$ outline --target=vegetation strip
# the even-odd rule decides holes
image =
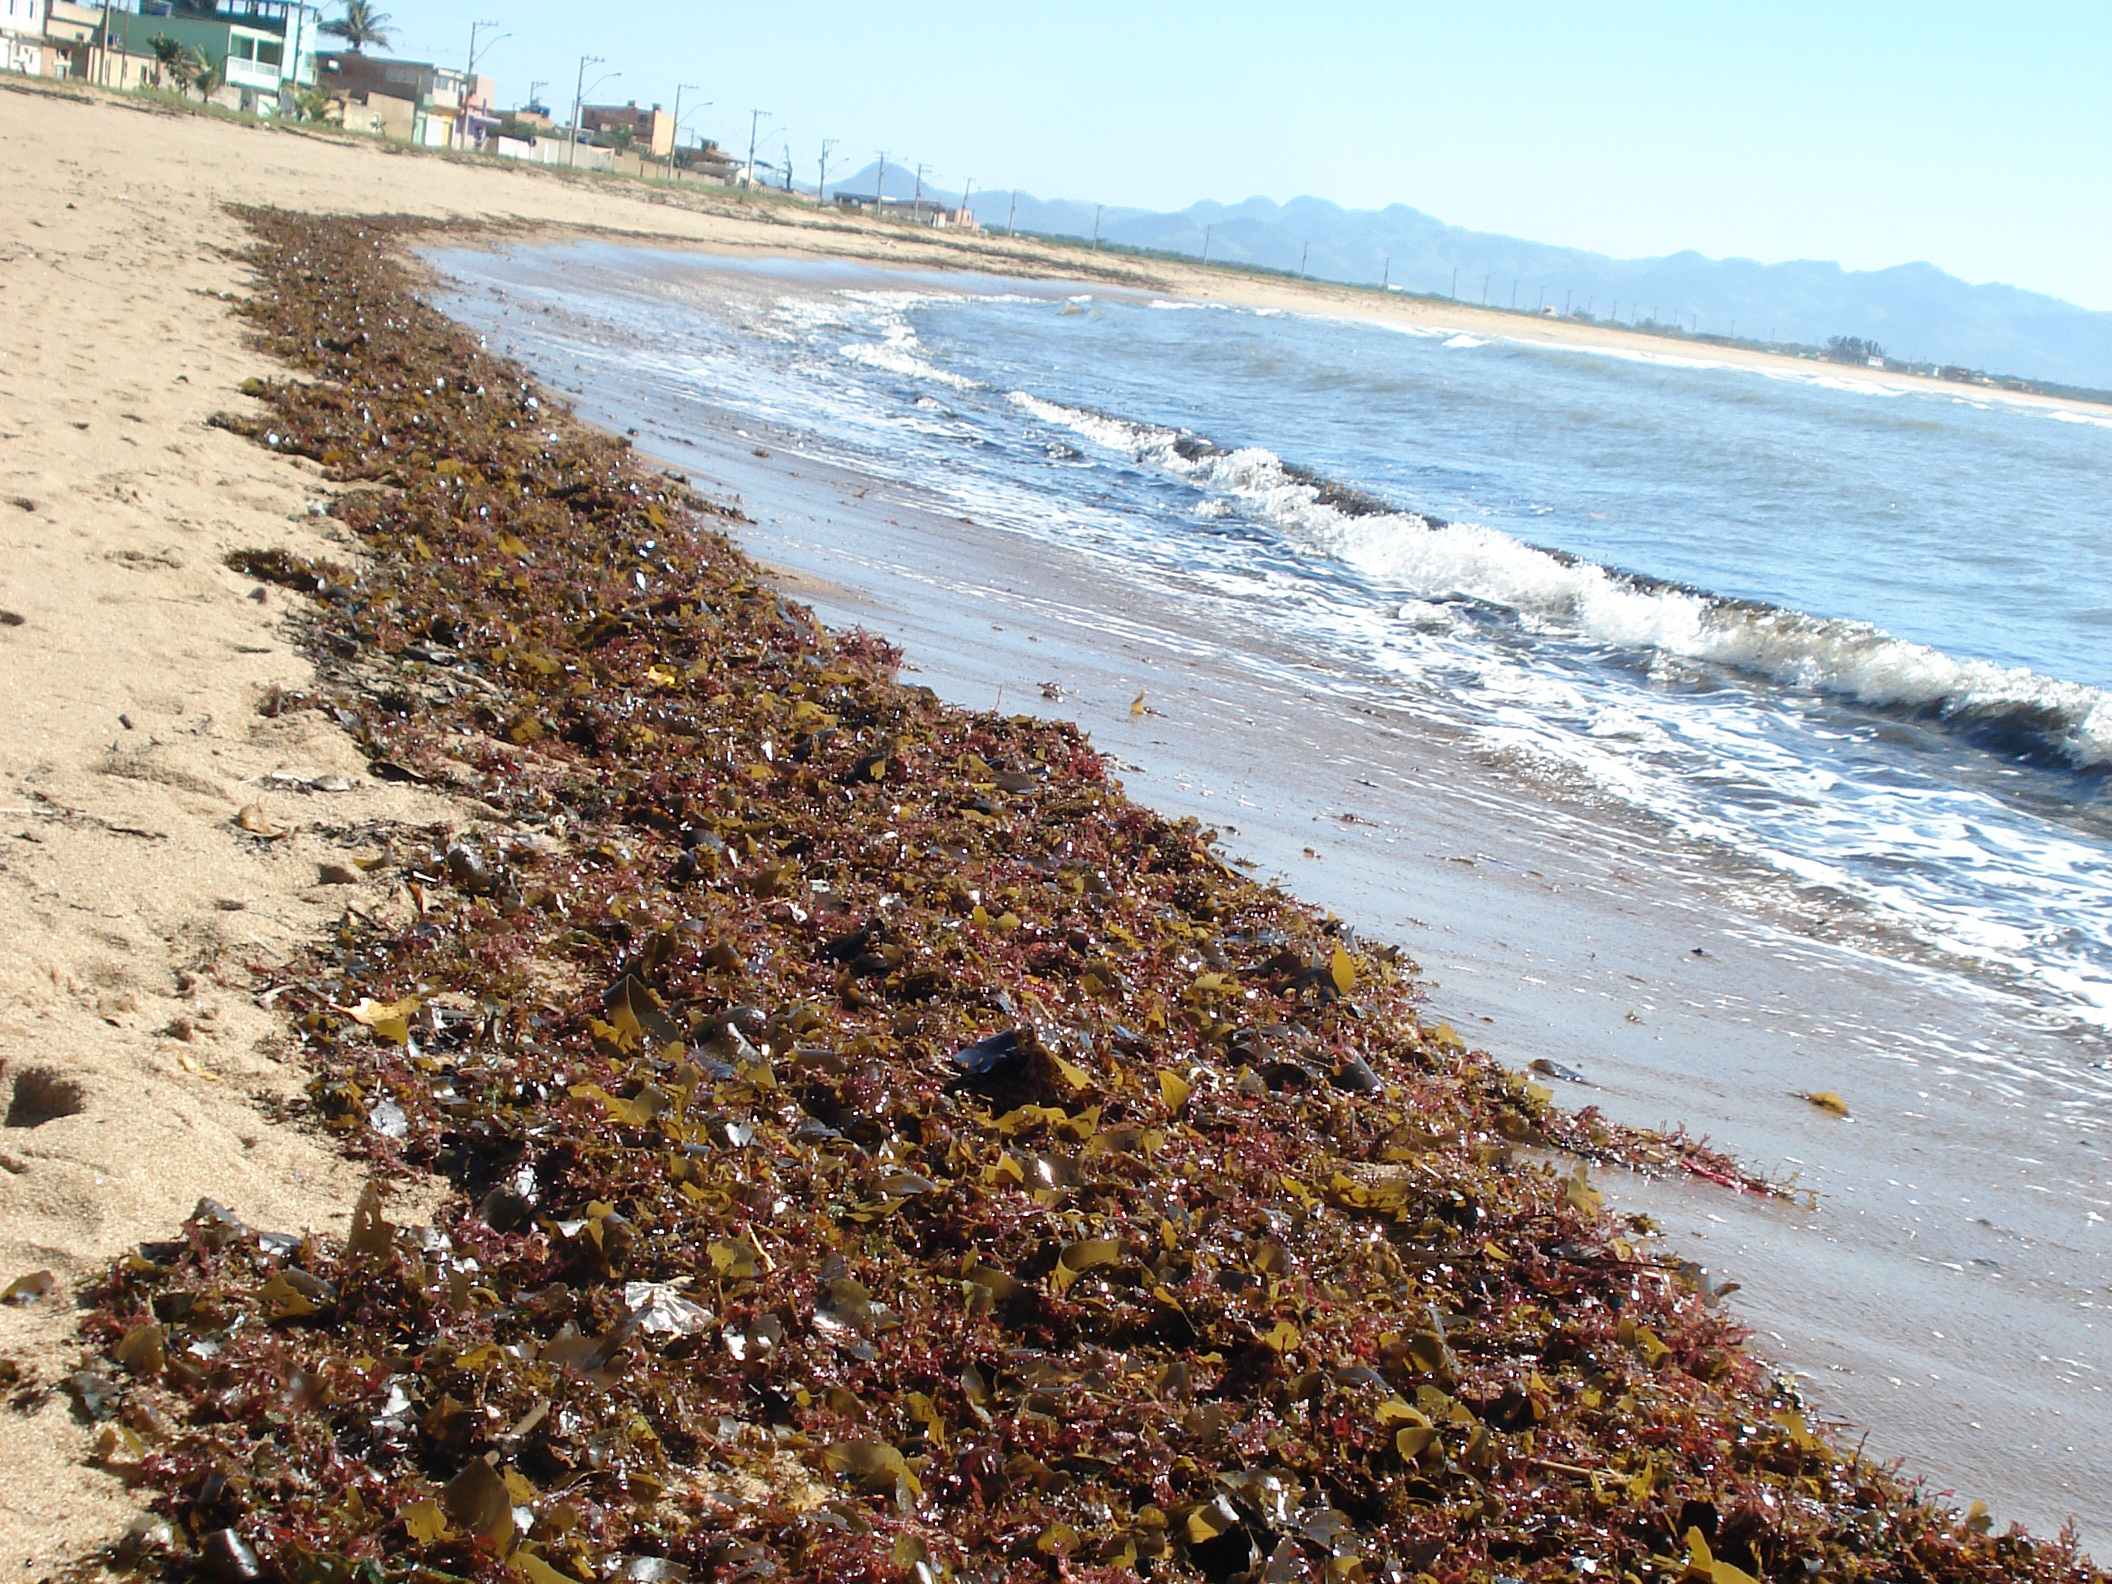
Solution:
[[[827,631],[770,589],[721,531],[731,515],[584,426],[412,294],[404,225],[250,212],[258,293],[241,311],[295,377],[251,388],[264,411],[222,421],[351,485],[333,509],[367,552],[359,571],[255,552],[239,568],[310,594],[320,689],[259,707],[327,709],[360,736],[376,775],[416,778],[479,800],[489,816],[468,834],[395,830],[368,880],[392,884],[269,991],[312,1070],[314,1114],[377,1169],[345,1240],[255,1230],[208,1201],[172,1242],[142,1246],[92,1294],[90,1363],[69,1384],[106,1461],[152,1501],[114,1560],[145,1573],[232,1581],[833,1579],[1192,1578],[1283,1581],[2101,1579],[2069,1542],[1996,1535],[1814,1435],[1791,1389],[1761,1371],[1695,1274],[1547,1151],[1758,1186],[1700,1147],[1572,1114],[1418,1016],[1407,964],[1223,864],[1205,832],[1128,803],[1072,726],[958,711],[896,680],[885,644]],[[392,1226],[383,1182],[418,1168],[452,1185],[432,1227]]]

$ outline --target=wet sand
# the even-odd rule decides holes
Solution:
[[[1589,1081],[1553,1084],[1559,1101],[1644,1125],[1681,1125],[1814,1196],[1791,1206],[1690,1184],[1609,1177],[1610,1201],[1655,1216],[1689,1257],[1742,1289],[1726,1300],[1755,1342],[1865,1453],[2048,1534],[2074,1514],[2087,1547],[2112,1546],[2111,1273],[2083,1218],[2101,1195],[2099,1150],[2030,1109],[2003,1104],[1957,1056],[1972,1040],[2008,1037],[1990,1011],[1899,965],[1815,937],[1732,875],[1707,873],[1665,832],[1524,778],[1411,710],[1345,704],[1322,674],[1257,630],[1228,634],[1184,619],[1106,565],[959,520],[909,489],[845,471],[816,454],[815,437],[780,431],[654,384],[564,369],[588,420],[640,433],[638,443],[707,487],[739,495],[755,520],[743,542],[833,625],[863,624],[906,649],[905,675],[963,706],[1070,716],[1118,760],[1131,795],[1215,826],[1252,871],[1411,951],[1426,975],[1433,1011],[1515,1068],[1550,1059]],[[1836,1119],[1798,1097],[1815,1089],[1848,1093],[1853,1117]]]

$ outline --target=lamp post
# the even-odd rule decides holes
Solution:
[[[678,83],[675,95],[673,115],[674,119],[670,150],[668,157],[668,174],[670,182],[674,181],[675,147],[679,142],[681,126],[681,107],[682,95],[685,89],[697,89],[700,85]],[[710,108],[710,101],[701,106],[694,107],[692,113],[704,108]]]
[[[755,109],[751,110],[751,140],[749,156],[747,164],[747,186],[755,186],[756,152],[756,143],[760,117],[771,112]]]
[[[589,64],[605,64],[605,59],[600,57],[582,56],[576,81],[575,103],[570,130],[570,137],[568,149],[568,168],[576,168],[576,156],[585,92],[590,91],[584,83],[584,71]],[[621,71],[603,75],[592,87],[597,88],[603,83],[621,75]]]
[[[501,25],[497,20],[472,21],[461,109],[459,113],[457,135],[458,145],[466,141],[471,96],[475,89],[475,69],[479,51],[478,35],[481,31]],[[511,37],[509,32],[489,41],[486,50]]]

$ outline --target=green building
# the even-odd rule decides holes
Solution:
[[[290,112],[293,92],[316,85],[316,50],[322,17],[320,9],[301,0],[141,0],[140,11],[111,11],[109,25],[113,46],[136,55],[153,54],[156,39],[169,38],[184,50],[200,52],[214,67],[229,90],[239,95],[242,109],[259,115]]]

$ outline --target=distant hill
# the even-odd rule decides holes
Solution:
[[[1098,215],[1101,239],[1125,246],[1201,255],[1208,227],[1210,259],[1294,271],[1330,281],[1379,284],[1382,277],[1409,291],[1447,295],[1496,307],[1570,307],[1599,317],[1641,318],[1739,338],[1818,345],[1840,335],[1880,343],[1890,356],[2112,391],[2112,315],[2006,285],[1972,285],[1923,262],[1861,272],[1814,260],[1767,265],[1744,259],[1711,259],[1690,251],[1659,258],[1622,259],[1454,227],[1400,204],[1379,211],[1347,210],[1319,198],[1299,197],[1284,205],[1259,197],[1231,206],[1206,201],[1174,213],[1108,207]],[[1019,194],[1013,220],[1020,231],[1085,238],[1094,231],[1095,204]],[[985,226],[1003,227],[1015,202],[1010,191],[974,192],[971,205]],[[910,197],[915,175],[890,164],[884,185],[889,196]],[[829,188],[871,192],[878,171],[870,165]],[[926,188],[926,196],[951,205],[958,195]]]

